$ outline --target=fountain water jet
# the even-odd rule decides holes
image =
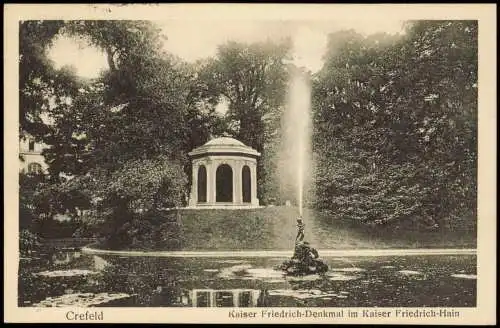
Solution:
[[[289,275],[299,275],[322,274],[328,271],[328,266],[320,260],[317,250],[304,241],[304,226],[302,222],[305,195],[308,194],[310,175],[312,169],[311,128],[312,128],[310,111],[311,105],[311,90],[309,74],[301,69],[292,65],[289,86],[287,104],[282,126],[283,136],[283,144],[284,162],[282,166],[284,173],[284,184],[293,190],[299,210],[299,217],[297,221],[298,234],[295,241],[294,254],[291,259],[274,268],[283,271]]]
[[[309,186],[309,181],[311,165],[311,124],[310,111],[311,95],[309,77],[308,73],[304,72],[301,69],[293,67],[291,70],[288,92],[287,104],[282,127],[284,133],[283,144],[283,154],[285,172],[282,183],[292,189],[298,206],[300,216],[303,216],[304,196]]]

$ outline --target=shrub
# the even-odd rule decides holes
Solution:
[[[39,236],[30,231],[26,229],[24,229],[20,232],[19,236],[19,240],[20,252],[22,256],[31,254],[34,251],[38,249],[38,248],[41,244]]]

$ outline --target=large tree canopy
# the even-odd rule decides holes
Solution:
[[[214,110],[215,105],[205,94],[198,80],[195,65],[186,64],[164,51],[161,32],[152,22],[136,21],[98,21],[30,22],[21,24],[21,58],[32,58],[29,66],[22,61],[21,106],[28,105],[20,116],[27,118],[20,128],[49,146],[43,153],[49,166],[50,183],[38,192],[34,202],[51,215],[68,210],[75,213],[87,209],[98,210],[106,217],[125,217],[123,210],[130,212],[138,203],[145,211],[160,207],[181,205],[185,200],[186,180],[184,172],[187,150],[208,140],[212,119],[217,120]],[[69,36],[102,49],[107,56],[109,68],[94,80],[81,80],[68,70],[56,70],[46,55],[53,41],[57,36]],[[44,86],[35,95],[32,85]],[[50,120],[41,120],[41,112]]]
[[[249,44],[230,42],[220,46],[216,57],[207,64],[203,73],[209,87],[215,95],[225,97],[229,103],[229,118],[237,123],[237,127],[233,133],[244,143],[259,150],[263,147],[265,134],[264,119],[266,115],[282,106],[286,90],[287,77],[287,70],[285,61],[288,57],[290,49],[290,42],[276,43],[269,42]]]
[[[19,48],[19,88],[20,92],[19,115],[20,122],[19,128],[22,138],[27,132],[37,138],[45,132],[45,125],[41,114],[47,112],[54,106],[64,103],[65,97],[69,94],[74,93],[78,86],[75,73],[68,69],[56,70],[48,55],[48,50],[64,24],[62,21],[20,21]]]
[[[325,67],[317,74],[314,87],[315,129],[315,149],[321,159],[317,177],[318,205],[332,210],[339,215],[365,221],[387,222],[396,219],[413,217],[454,218],[475,218],[477,135],[477,23],[470,21],[422,21],[408,23],[405,36],[374,35],[366,38],[352,31],[331,34]]]
[[[258,192],[264,202],[273,186],[265,182],[275,181],[271,165],[274,160],[274,154],[273,143],[276,142],[275,136],[278,129],[287,88],[288,74],[287,61],[290,57],[291,44],[289,39],[276,43],[270,41],[247,44],[247,43],[230,42],[219,46],[216,57],[206,62],[200,74],[200,78],[205,81],[206,89],[210,95],[218,100],[223,99],[228,103],[228,111],[225,116],[226,126],[224,133],[234,137],[262,153],[258,171],[259,188]]]

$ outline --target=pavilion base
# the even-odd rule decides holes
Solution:
[[[198,204],[190,205],[184,208],[189,209],[201,209],[199,210],[208,209],[225,209],[229,210],[234,209],[248,209],[261,208],[265,207],[257,204],[247,203],[242,204],[224,203],[200,203]]]

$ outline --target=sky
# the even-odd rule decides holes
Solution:
[[[293,21],[219,20],[199,20],[195,21],[183,20],[156,21],[168,39],[165,43],[165,49],[189,62],[216,55],[217,46],[228,41],[254,42],[268,39],[277,40],[291,36],[294,43],[294,62],[315,72],[322,67],[322,57],[325,51],[328,33],[345,29],[353,29],[362,34],[367,35],[379,32],[385,32],[393,34],[402,32],[402,21],[387,17],[383,19],[358,21],[354,20],[316,21]],[[57,68],[67,65],[74,66],[78,75],[88,78],[97,77],[100,71],[107,68],[107,62],[103,53],[97,48],[88,46],[72,39],[60,37],[49,51],[49,56],[54,62]]]

